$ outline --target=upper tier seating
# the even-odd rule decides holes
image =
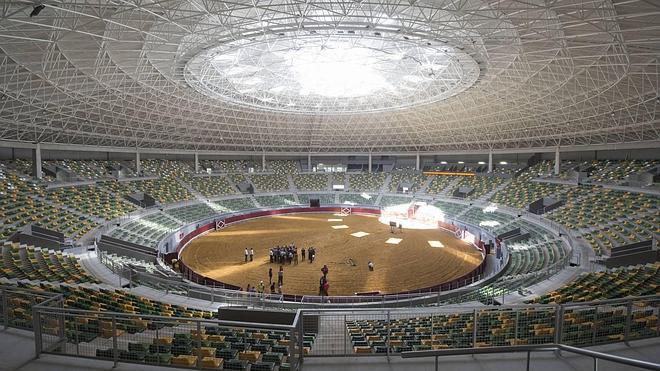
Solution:
[[[508,185],[494,194],[491,200],[499,204],[503,204],[509,206],[522,209],[526,209],[528,204],[541,198],[550,196],[557,193],[561,193],[561,191],[564,186],[555,184],[535,182],[530,181],[538,176],[539,172],[548,167],[548,162],[543,162],[525,170]]]
[[[269,192],[274,192],[289,191],[289,183],[287,178],[285,175],[275,174],[251,174],[250,178],[255,187],[258,192],[268,193]]]
[[[491,191],[498,186],[503,183],[505,179],[501,177],[493,176],[465,176],[459,181],[454,189],[458,189],[460,187],[473,187],[474,191],[466,198],[471,199],[476,199],[482,196]]]
[[[50,161],[44,161],[42,166],[58,166],[68,170],[70,172],[76,177],[81,180],[95,180],[105,178],[110,176],[105,168],[105,164],[101,161],[91,160],[52,160]]]
[[[256,170],[260,170],[261,165],[253,161],[243,160],[200,160],[199,162],[200,172],[206,172],[206,169],[211,169],[216,172],[233,173],[239,172],[244,173],[248,172],[251,169]]]
[[[656,263],[642,266],[619,268],[608,272],[584,273],[574,281],[557,290],[533,300],[534,303],[543,303],[556,304],[620,298],[631,296],[657,295],[660,285],[660,263]]]
[[[426,193],[431,194],[439,194],[443,192],[451,182],[457,178],[456,176],[434,175],[428,187]]]
[[[17,243],[5,242],[2,248],[2,256],[0,260],[0,277],[11,279],[74,283],[93,283],[97,281],[83,269],[76,258],[65,253],[22,245]]]
[[[626,179],[627,176],[650,170],[654,168],[660,164],[660,162],[656,160],[648,160],[644,161],[638,160],[630,160],[626,161],[594,161],[592,165],[596,168],[590,177],[592,181],[602,183],[618,183]]]
[[[409,189],[407,192],[413,193],[419,191],[422,186],[427,181],[427,177],[423,174],[419,172],[413,171],[397,171],[391,173],[391,180],[389,184],[389,192],[398,192],[398,186],[403,182],[409,185]]]
[[[188,190],[179,184],[173,179],[162,178],[156,179],[120,182],[118,181],[110,181],[98,183],[100,186],[104,187],[117,194],[123,196],[139,192],[143,192],[148,194],[156,199],[156,201],[162,204],[166,204],[193,199],[194,197]]]
[[[300,166],[299,162],[295,161],[281,160],[273,160],[267,162],[267,168],[276,174],[292,174],[300,172]]]
[[[160,160],[142,160],[141,165],[142,171],[146,174],[167,178],[172,178],[178,176],[182,176],[186,173],[194,172],[194,165],[188,162],[182,161]]]
[[[203,204],[198,204],[186,206],[165,210],[164,212],[169,215],[185,223],[189,223],[211,217],[218,213],[211,207],[207,205],[202,203]]]
[[[357,174],[349,174],[349,190],[356,192],[378,192],[381,188],[387,175],[386,173],[361,173]]]
[[[188,177],[183,180],[197,191],[207,197],[222,195],[237,194],[238,190],[234,187],[226,177],[222,176],[198,176],[194,177]]]
[[[293,179],[294,183],[298,190],[303,191],[328,191],[329,189],[328,185],[329,179],[328,174],[322,173],[316,173],[312,174],[294,174]]]
[[[91,215],[108,220],[124,215],[137,209],[134,205],[118,197],[107,192],[103,189],[95,186],[81,186],[75,187],[58,188],[47,192],[48,199],[55,203],[64,205],[75,210],[79,211],[84,214]]]

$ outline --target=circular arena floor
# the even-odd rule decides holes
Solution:
[[[268,288],[268,269],[273,268],[273,280],[277,280],[278,265],[269,263],[269,248],[294,242],[298,249],[314,246],[316,250],[316,260],[312,263],[300,260],[299,264],[284,265],[284,294],[317,295],[321,269],[325,263],[329,268],[330,295],[352,295],[358,292],[369,292],[394,293],[428,287],[452,280],[474,270],[482,261],[481,253],[472,245],[457,239],[453,234],[440,230],[405,230],[391,234],[389,226],[381,224],[376,216],[358,215],[341,216],[327,213],[303,213],[259,218],[233,224],[220,231],[210,232],[191,241],[181,254],[182,261],[197,273],[230,284],[246,288],[248,284],[257,285],[262,279]],[[245,247],[254,248],[256,258],[251,262],[244,263],[244,251]],[[375,263],[375,270],[370,272],[367,266],[369,259]],[[387,243],[388,239],[400,239],[397,244]],[[443,247],[430,247],[430,240],[435,246],[439,242]]]

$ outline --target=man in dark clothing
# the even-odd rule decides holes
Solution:
[[[304,261],[305,259],[305,248],[303,247],[301,251],[302,260]]]
[[[273,275],[272,268],[269,268],[268,273],[269,279],[269,283],[272,283],[272,277]]]
[[[278,272],[278,285],[283,285],[283,266],[280,266],[280,268]]]

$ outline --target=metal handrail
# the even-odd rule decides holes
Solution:
[[[529,371],[530,367],[530,353],[540,351],[564,351],[590,357],[594,359],[594,371],[598,371],[598,359],[650,370],[660,371],[660,364],[651,362],[634,359],[575,347],[562,344],[547,344],[543,345],[525,345],[493,347],[453,349],[401,352],[401,358],[418,358],[435,357],[435,370],[438,370],[438,358],[446,356],[486,354],[495,354],[519,352],[527,352],[527,365],[526,370]]]

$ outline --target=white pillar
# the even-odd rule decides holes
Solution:
[[[368,158],[368,172],[372,172],[372,157],[371,153],[369,153]]]
[[[40,180],[43,176],[42,169],[42,163],[41,152],[40,143],[36,143],[36,147],[33,151],[33,164],[34,174],[33,174],[35,178]]]
[[[199,171],[199,162],[198,153],[195,153],[194,156],[195,169],[195,173],[198,173]]]
[[[265,172],[266,170],[266,157],[265,153],[266,152],[262,153],[262,172]]]
[[[307,171],[311,172],[312,171],[311,160],[311,154],[308,154],[307,163]]]
[[[416,170],[419,171],[420,169],[420,156],[418,152],[416,155]]]
[[[554,175],[559,175],[560,171],[560,154],[559,147],[560,146],[556,147],[555,156],[554,171]]]
[[[140,155],[139,151],[136,150],[136,171],[138,176],[141,176],[141,168]]]
[[[489,151],[488,164],[488,171],[490,174],[493,170],[493,156],[492,151]]]

